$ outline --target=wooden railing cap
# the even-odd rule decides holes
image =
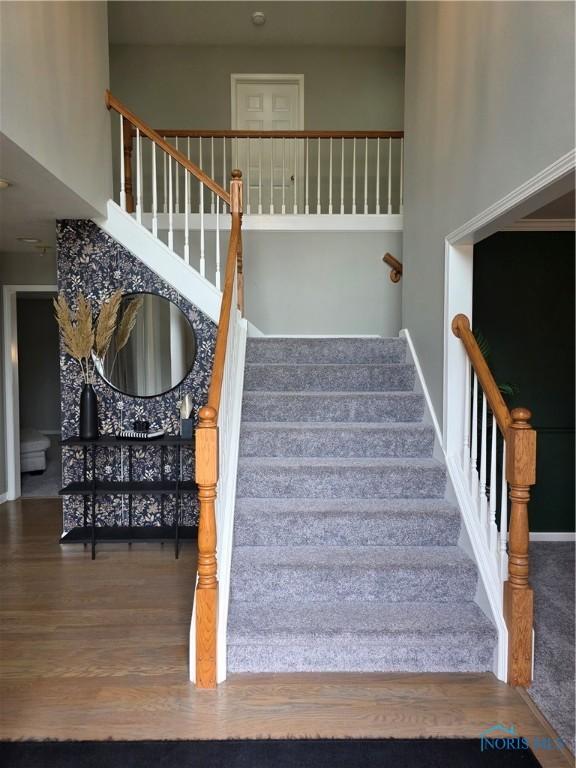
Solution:
[[[242,171],[239,169],[234,169],[231,171],[231,175],[233,179],[241,179],[242,177]]]
[[[200,409],[199,414],[199,420],[200,424],[210,424],[216,423],[217,417],[217,413],[216,409],[208,405],[205,405]]]
[[[464,314],[458,314],[454,316],[452,321],[451,326],[453,332],[456,337],[460,338],[460,334],[461,330],[471,330],[469,318]]]
[[[519,407],[512,409],[511,414],[513,425],[515,429],[531,429],[530,421],[532,417],[532,413],[529,409],[522,407]]]

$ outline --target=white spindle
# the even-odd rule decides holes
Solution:
[[[353,143],[353,153],[352,176],[352,214],[356,214],[356,139],[354,136]]]
[[[318,138],[317,143],[318,143],[317,170],[317,214],[321,214],[321,140],[322,139]]]
[[[138,222],[141,223],[142,219],[142,184],[141,161],[141,135],[139,130],[137,127],[136,134],[136,163],[137,185],[136,217]]]
[[[329,142],[329,205],[328,209],[329,215],[333,213],[332,193],[333,179],[333,139],[331,136]]]
[[[204,184],[200,182],[200,255],[199,270],[202,277],[205,277],[205,239],[204,216]]]
[[[462,467],[466,478],[470,478],[470,432],[471,410],[471,365],[467,359],[466,363],[464,409],[464,423],[463,446]]]
[[[120,205],[122,210],[126,211],[126,201],[125,178],[124,140],[124,118],[120,115],[120,145],[119,143],[120,151]]]
[[[399,203],[399,213],[402,214],[403,212],[403,169],[404,157],[403,159],[404,151],[404,140],[402,137],[400,140],[400,177],[399,184],[400,182]]]
[[[508,532],[508,504],[507,491],[506,468],[506,442],[503,438],[502,466],[501,469],[501,489],[500,512],[500,577],[502,581],[507,580],[508,570],[507,538]]]
[[[344,195],[344,189],[345,167],[345,141],[343,136],[341,139],[341,164],[340,195],[340,213],[344,214],[345,210]]]
[[[490,490],[489,499],[490,518],[489,523],[489,544],[492,555],[496,560],[497,554],[497,535],[496,516],[497,500],[496,453],[498,430],[496,419],[493,413],[492,420],[491,455],[489,481]]]
[[[223,137],[223,166],[222,185],[225,190],[228,186],[227,172],[226,161],[226,137]],[[227,207],[225,202],[222,203],[222,209],[223,213],[227,213],[226,212]]]
[[[305,171],[305,214],[308,215],[309,213],[309,140],[306,136],[305,145],[305,162],[306,166]]]
[[[270,137],[270,214],[274,214],[274,139]]]
[[[473,376],[472,418],[471,443],[471,461],[470,484],[470,488],[472,496],[475,502],[477,501],[478,483],[477,458],[478,417],[478,380],[474,371]]]
[[[263,214],[262,201],[262,139],[263,138],[259,137],[258,142],[258,214]]]
[[[168,192],[169,196],[168,209],[168,247],[173,251],[173,175],[172,171],[173,161],[170,156],[168,162]]]
[[[487,461],[487,400],[484,392],[482,390],[482,407],[481,430],[481,444],[480,467],[480,480],[479,484],[480,502],[480,516],[483,533],[487,535],[488,515],[488,501],[486,493]]]
[[[156,152],[156,146],[155,142],[152,142],[152,229],[153,235],[157,237],[158,233],[157,186]]]
[[[368,139],[366,136],[365,141],[365,152],[364,175],[364,214],[368,214]]]
[[[293,178],[294,176],[293,189],[293,213],[296,214],[298,213],[297,198],[297,151],[297,140],[295,137],[293,140],[294,162],[294,171]]]
[[[286,172],[285,153],[285,137],[282,137],[282,203],[281,212],[283,215],[286,213],[285,198],[285,176]]]
[[[214,145],[214,138],[212,135],[211,140],[210,150],[211,154],[211,178],[214,179],[215,177],[215,168]],[[214,214],[215,210],[215,194],[212,190],[211,195],[211,213]]]
[[[251,213],[251,205],[250,201],[251,197],[250,193],[251,191],[251,145],[250,138],[246,138],[247,154],[246,152],[247,160],[247,177],[245,199],[246,197],[246,213],[249,214]]]
[[[389,215],[392,214],[392,140],[389,136],[388,143],[388,207],[387,211]]]
[[[175,212],[178,213],[180,208],[179,201],[179,163],[175,160]],[[179,150],[178,136],[175,139],[175,147],[178,152]]]
[[[219,200],[217,200],[216,211],[216,261],[215,284],[217,289],[220,290],[221,285],[220,254],[220,225]]]
[[[380,140],[378,136],[376,146],[376,214],[380,214]]]
[[[189,235],[189,221],[190,201],[189,197],[190,193],[189,184],[190,181],[189,176],[190,175],[187,169],[184,169],[184,193],[185,197],[184,204],[184,215],[185,219],[184,226],[184,260],[188,265],[190,262]]]
[[[168,156],[166,152],[163,152],[163,212],[165,215],[168,211],[168,203],[167,180],[167,160]]]

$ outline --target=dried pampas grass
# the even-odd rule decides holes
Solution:
[[[143,298],[139,297],[130,301],[121,319],[116,336],[116,354],[127,344],[136,322],[138,314],[143,304]]]
[[[122,289],[117,289],[102,306],[99,314],[95,332],[94,343],[94,351],[97,357],[102,361],[104,360],[117,325],[118,313],[122,299]]]
[[[86,383],[90,383],[90,375],[89,362],[94,341],[94,334],[91,304],[81,292],[77,298],[77,309],[74,314],[71,310],[65,297],[62,293],[53,301],[55,312],[55,316],[59,326],[66,352],[78,361],[81,367]]]

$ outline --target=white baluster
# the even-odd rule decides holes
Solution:
[[[392,214],[392,144],[392,140],[389,136],[388,143],[388,207],[387,211],[389,215]]]
[[[164,150],[163,153],[163,212],[165,215],[168,211],[168,204],[167,181],[167,161],[168,155]]]
[[[500,577],[502,582],[508,579],[508,560],[507,547],[508,525],[508,505],[506,471],[506,442],[503,438],[502,466],[501,469],[501,489],[500,512]]]
[[[463,472],[466,478],[470,478],[470,431],[471,409],[471,365],[466,359],[465,374],[464,421],[463,448],[462,463]]]
[[[305,162],[306,166],[305,173],[305,214],[308,215],[310,211],[309,208],[309,140],[306,136],[305,145]]]
[[[247,179],[245,195],[246,203],[246,213],[249,214],[251,213],[251,206],[250,202],[251,196],[250,194],[251,190],[251,145],[250,138],[246,138],[247,148]]]
[[[345,210],[344,195],[345,166],[345,140],[343,136],[341,139],[341,169],[340,192],[340,214],[344,214]]]
[[[285,156],[285,137],[282,137],[282,203],[281,212],[283,215],[286,213],[285,198],[285,175],[286,171]]]
[[[333,137],[330,137],[329,144],[329,200],[328,213],[333,214],[332,192],[333,180]]]
[[[141,186],[142,182],[141,177],[141,165],[140,161],[141,153],[141,138],[139,129],[137,127],[136,132],[136,165],[137,183],[136,188],[137,192],[136,199],[136,217],[138,222],[141,223],[142,217],[142,195]]]
[[[184,187],[185,199],[184,204],[185,208],[184,213],[185,217],[184,228],[184,260],[188,265],[190,262],[189,233],[189,216],[190,206],[189,173],[187,169],[184,169]]]
[[[259,176],[258,189],[258,214],[263,214],[262,201],[262,139],[263,138],[259,137],[258,142],[258,172]]]
[[[199,269],[201,276],[205,277],[205,239],[204,216],[204,184],[200,182],[200,256]]]
[[[216,202],[216,261],[215,284],[216,288],[220,291],[221,283],[221,272],[220,261],[221,257],[220,252],[220,216],[219,209],[220,210],[219,199]]]
[[[211,156],[211,178],[214,179],[215,177],[214,165],[215,161],[214,154],[214,138],[212,135],[211,140],[211,150],[210,148]],[[215,194],[212,190],[211,195],[211,213],[214,214],[215,210]]]
[[[179,163],[175,160],[175,212],[179,214]],[[177,151],[179,150],[178,137],[175,137],[175,147]]]
[[[356,214],[356,139],[354,136],[353,143],[353,155],[352,178],[352,214]]]
[[[293,140],[294,162],[294,167],[293,198],[293,213],[296,214],[298,213],[297,198],[297,182],[298,178],[297,173],[297,140],[295,137]]]
[[[377,155],[376,162],[376,214],[380,214],[380,139],[378,136],[376,145],[377,149],[376,154]]]
[[[368,214],[368,139],[366,136],[365,141],[365,152],[364,175],[364,214]]]
[[[226,137],[223,137],[223,168],[222,185],[225,190],[228,185],[227,173],[226,160]],[[225,214],[228,206],[223,201],[222,209]]]
[[[497,533],[496,516],[497,498],[496,453],[498,430],[496,419],[493,413],[492,421],[491,458],[490,467],[489,482],[490,486],[489,505],[490,512],[489,529],[489,541],[490,551],[497,562]]]
[[[400,175],[399,212],[401,215],[403,212],[403,166],[404,160],[403,156],[404,152],[404,140],[402,137],[400,140]]]
[[[474,371],[473,376],[472,418],[471,443],[471,462],[470,485],[470,490],[475,503],[477,502],[478,490],[477,450],[478,424],[478,380]]]
[[[487,405],[486,396],[482,390],[482,409],[481,432],[480,478],[479,486],[480,502],[480,516],[483,533],[485,536],[487,533],[488,519],[488,501],[486,493],[487,461]]]
[[[322,139],[318,138],[318,145],[317,168],[317,208],[316,213],[321,215],[321,140]]]
[[[274,153],[274,139],[270,137],[270,214],[274,214],[274,161],[273,157]]]
[[[120,115],[120,192],[120,206],[125,212],[126,208],[125,172],[124,143],[124,118]]]
[[[157,188],[156,150],[156,146],[155,142],[152,142],[152,229],[153,235],[157,237],[158,233]]]
[[[172,172],[173,160],[170,156],[168,162],[169,163],[168,170],[168,192],[169,196],[168,209],[168,247],[173,251],[173,174]]]

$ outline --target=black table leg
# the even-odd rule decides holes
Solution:
[[[177,467],[178,473],[176,482],[175,497],[175,559],[178,559],[179,555],[179,526],[180,504],[180,487],[181,471],[180,467],[181,455],[181,449],[179,444],[177,447]]]
[[[92,516],[91,535],[91,559],[95,561],[96,547],[96,531],[95,533],[96,525],[96,446],[93,444],[91,453],[92,453]]]
[[[129,538],[128,546],[131,547],[132,541],[132,494],[130,493],[128,497],[128,516]],[[129,484],[132,484],[133,465],[132,461],[133,457],[132,450],[132,445],[128,445],[129,467]]]
[[[84,494],[82,498],[83,504],[83,520],[84,534],[86,537],[86,530],[88,526],[88,497]],[[87,457],[88,451],[87,446],[83,446],[83,477],[84,483],[87,483]],[[88,546],[86,541],[83,542],[84,550]]]

